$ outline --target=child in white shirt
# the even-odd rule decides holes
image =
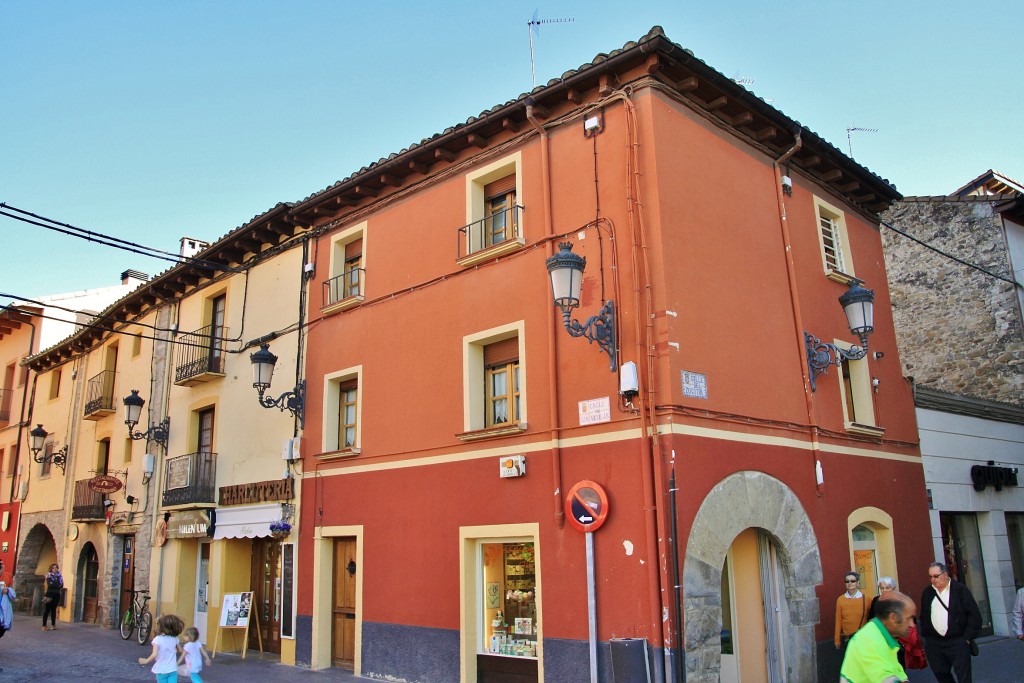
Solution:
[[[203,683],[200,673],[202,669],[204,660],[207,666],[211,663],[209,655],[205,647],[200,641],[200,635],[198,629],[194,627],[189,627],[184,630],[183,634],[185,642],[182,648],[182,653],[178,661],[179,666],[185,664],[179,668],[179,675],[190,675],[192,683]]]

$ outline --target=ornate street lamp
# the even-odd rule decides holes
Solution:
[[[132,440],[146,439],[148,445],[150,440],[155,441],[166,449],[169,436],[169,415],[160,424],[152,426],[146,432],[133,431],[140,419],[145,400],[139,396],[138,391],[133,389],[130,395],[122,399],[125,407],[125,423],[128,428],[129,435]]]
[[[592,316],[583,324],[570,319],[572,311],[579,306],[583,274],[586,264],[586,259],[572,252],[573,243],[569,242],[559,243],[560,251],[546,260],[546,266],[550,277],[554,304],[562,311],[565,329],[572,337],[585,337],[590,343],[597,342],[600,350],[606,352],[610,357],[610,371],[616,372],[616,351],[614,305],[613,300],[608,300],[601,309],[598,315]]]
[[[29,432],[30,438],[30,448],[35,462],[41,464],[49,462],[60,468],[64,474],[67,460],[68,445],[57,451],[47,454],[43,453],[45,441],[48,434],[40,423],[36,427]]]
[[[812,392],[816,390],[816,377],[820,374],[825,373],[831,365],[839,365],[844,361],[854,361],[863,359],[868,353],[868,337],[873,331],[873,317],[874,291],[861,287],[862,281],[855,279],[849,283],[849,289],[838,299],[846,315],[850,331],[860,339],[862,346],[854,346],[849,349],[844,349],[831,343],[822,342],[812,334],[804,331],[807,360],[810,373],[810,384]]]
[[[284,393],[276,399],[263,395],[271,384],[275,365],[278,357],[269,351],[269,344],[262,343],[259,350],[250,355],[253,371],[253,386],[257,389],[259,403],[266,408],[277,408],[282,411],[286,409],[295,417],[299,419],[300,425],[304,425],[304,381],[300,381],[292,390]]]

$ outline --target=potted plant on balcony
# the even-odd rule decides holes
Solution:
[[[283,519],[274,521],[270,525],[271,536],[276,539],[281,540],[289,536],[292,527],[290,523]]]

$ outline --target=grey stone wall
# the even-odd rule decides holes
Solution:
[[[883,226],[882,235],[897,337],[905,375],[913,377],[917,384],[942,391],[1024,406],[1024,327],[1014,286],[937,253]],[[993,202],[979,198],[913,198],[897,203],[882,216],[883,220],[946,253],[1009,279],[1012,275],[1001,220],[993,210]]]

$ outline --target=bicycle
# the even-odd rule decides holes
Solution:
[[[132,602],[122,617],[120,623],[120,635],[125,640],[131,639],[133,631],[137,631],[137,642],[144,645],[151,632],[153,619],[148,607],[149,591],[145,590],[138,591],[132,590]],[[142,598],[141,605],[139,598]]]

